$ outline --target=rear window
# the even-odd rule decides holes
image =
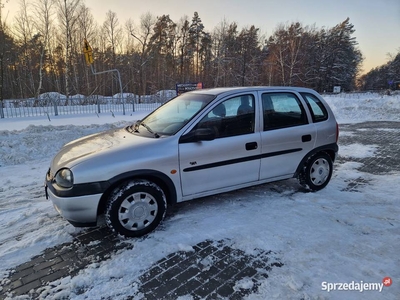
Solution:
[[[322,102],[318,99],[315,95],[307,93],[301,93],[303,97],[306,102],[309,109],[312,115],[313,122],[319,122],[324,121],[328,119],[328,113]]]

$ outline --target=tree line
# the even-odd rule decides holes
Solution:
[[[354,34],[354,26],[348,18],[331,28],[319,28],[297,22],[279,24],[269,37],[265,37],[255,25],[239,28],[237,22],[222,21],[211,31],[207,31],[197,11],[191,18],[185,15],[175,22],[167,14],[156,17],[149,13],[143,14],[136,25],[131,18],[122,24],[115,12],[108,11],[102,24],[97,22],[83,0],[19,0],[19,11],[11,22],[1,14],[7,4],[6,0],[0,0],[0,100],[36,97],[45,92],[56,91],[67,96],[76,94],[91,95],[95,94],[108,95],[119,93],[120,88],[113,72],[94,76],[92,71],[100,72],[107,70],[118,69],[121,75],[124,92],[130,92],[138,95],[153,94],[159,90],[174,89],[176,83],[202,82],[204,87],[268,85],[309,87],[321,92],[331,92],[334,86],[341,86],[343,91],[355,89],[363,58]],[[93,70],[85,62],[83,51],[84,38],[92,45],[94,59]]]
[[[375,68],[366,74],[361,76],[358,81],[358,84],[362,90],[391,90],[395,89],[400,90],[400,52],[396,55],[390,55],[389,61],[385,64],[381,66]]]

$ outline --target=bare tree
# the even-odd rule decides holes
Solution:
[[[20,74],[20,78],[24,80],[19,81],[21,95],[26,96],[34,94],[35,87],[33,75],[33,58],[35,49],[31,44],[37,42],[37,36],[33,37],[33,27],[32,16],[28,12],[30,9],[30,4],[25,0],[19,0],[19,10],[15,18],[15,23],[13,28],[17,38],[20,42],[22,46],[22,51],[21,55],[19,59],[20,61],[18,70]]]
[[[72,63],[72,51],[73,35],[77,19],[77,10],[80,4],[80,0],[56,0],[57,4],[59,24],[62,30],[61,42],[63,43],[64,47],[64,56],[65,60],[64,64],[65,72],[64,70],[65,88],[65,94],[68,100],[70,93],[70,71]]]
[[[77,25],[79,29],[79,33],[86,39],[91,41],[96,39],[97,31],[97,26],[93,16],[88,7],[83,4],[79,6],[78,10],[78,14]]]
[[[156,18],[149,13],[142,15],[137,28],[131,20],[126,21],[123,34],[116,15],[110,10],[100,27],[96,24],[90,11],[81,0],[19,0],[21,7],[15,23],[10,26],[2,18],[0,9],[0,97],[25,97],[55,90],[69,97],[72,91],[84,90],[86,94],[110,94],[113,88],[110,75],[93,76],[85,64],[82,49],[83,38],[89,39],[94,51],[96,69],[103,70],[116,67],[127,80],[124,89],[142,95],[173,86],[175,82],[201,81],[208,87],[268,84],[273,85],[303,85],[319,90],[329,90],[339,83],[345,90],[354,87],[354,83],[362,58],[353,34],[353,26],[348,19],[331,29],[303,27],[299,22],[278,26],[269,39],[262,39],[256,26],[239,28],[235,21],[229,24],[225,21],[215,28],[212,35],[206,31],[197,13],[190,19],[184,15],[177,24],[166,14]],[[396,64],[381,68],[366,78],[364,86],[387,85],[386,81],[399,81],[399,61],[396,55]],[[0,0],[0,8],[4,7],[8,0]],[[58,14],[53,20],[53,12]],[[385,80],[378,79],[384,75]]]
[[[229,27],[228,22],[225,18],[224,20],[220,22],[214,30],[212,36],[214,55],[215,55],[213,69],[214,75],[213,86],[221,86],[225,76],[224,67],[224,56],[225,50],[224,43],[227,33]]]
[[[78,16],[77,25],[79,29],[77,32],[79,36],[78,37],[78,45],[81,44],[82,46],[84,39],[91,42],[90,43],[92,46],[96,44],[96,40],[98,35],[97,25],[96,24],[93,16],[91,13],[89,8],[82,4],[79,8],[78,12]],[[82,72],[84,73],[85,82],[84,86],[87,95],[91,94],[91,79],[97,80],[97,76],[90,76],[91,74],[90,68],[83,68]],[[83,61],[83,57],[82,52],[78,50],[81,57],[81,63],[78,65],[87,65]]]
[[[152,29],[156,22],[155,17],[149,12],[141,16],[140,29],[138,34],[134,28],[130,28],[130,34],[140,43],[139,50],[140,57],[139,66],[139,89],[141,94],[144,95],[146,94],[147,85],[146,78],[146,72],[144,72],[144,65],[148,62],[149,58],[150,60],[148,43],[151,35]]]
[[[2,16],[2,12],[4,5],[4,1],[0,0],[0,117],[4,119],[3,104],[3,94],[4,74],[4,66],[5,68],[4,59],[6,45],[5,40],[5,25],[3,22]]]
[[[241,84],[240,76],[241,72],[241,64],[238,55],[240,52],[241,45],[238,41],[238,26],[236,22],[232,22],[228,27],[225,36],[223,40],[222,51],[224,74],[225,74],[224,79],[222,83],[223,86],[235,86]]]
[[[303,26],[298,22],[287,25],[280,24],[277,29],[268,41],[268,45],[270,52],[275,58],[276,63],[279,67],[279,71],[281,79],[279,84],[292,86],[293,85],[295,77],[299,77],[300,70],[299,69],[302,56],[304,52],[303,41],[303,37],[305,36]]]
[[[50,45],[49,41],[50,39],[51,29],[53,25],[53,16],[54,12],[53,10],[54,4],[54,0],[36,0],[34,3],[34,27],[40,36],[41,42],[39,51],[40,55],[39,66],[39,80],[34,98],[38,98],[43,87],[43,75],[46,53],[50,51]]]
[[[109,10],[106,15],[106,19],[104,23],[103,24],[103,30],[108,45],[111,50],[112,58],[112,68],[115,68],[116,64],[116,49],[121,42],[122,34],[122,29],[119,25],[119,21],[117,15],[113,11]]]
[[[117,69],[117,49],[122,43],[122,29],[119,25],[119,21],[116,14],[110,10],[106,14],[106,18],[101,29],[102,41],[104,52],[104,64],[107,69]],[[114,94],[114,83],[117,83],[117,81],[113,80],[115,77],[115,73],[111,73],[102,77],[107,78],[111,78],[111,80],[107,80],[110,84],[107,84],[107,93]],[[104,86],[106,86],[106,82],[104,82]]]

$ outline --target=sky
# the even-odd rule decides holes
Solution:
[[[91,10],[98,24],[103,24],[106,14],[110,10],[116,14],[122,26],[129,18],[136,24],[140,24],[140,17],[149,12],[155,16],[160,16],[164,14],[169,14],[171,19],[176,22],[186,14],[190,20],[196,10],[203,22],[206,31],[211,31],[220,23],[225,20],[229,22],[237,22],[240,28],[253,25],[259,28],[266,37],[270,36],[278,25],[299,21],[304,25],[314,25],[318,28],[330,28],[340,23],[349,17],[356,30],[354,34],[365,59],[363,65],[363,73],[369,72],[372,68],[385,64],[389,59],[388,54],[397,54],[400,50],[400,0],[338,0],[334,1],[328,0],[244,0],[204,0],[200,1],[186,0],[171,0],[167,1],[155,0],[142,1],[138,0],[82,0]],[[19,9],[20,0],[8,0],[2,13],[11,19]]]

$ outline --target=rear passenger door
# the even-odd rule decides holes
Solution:
[[[304,106],[304,101],[297,92],[271,92],[261,93],[263,122],[261,137],[262,154],[260,176],[260,180],[270,179],[275,180],[292,177],[303,157],[314,148],[316,137],[316,132],[314,124],[310,120],[310,116]]]

